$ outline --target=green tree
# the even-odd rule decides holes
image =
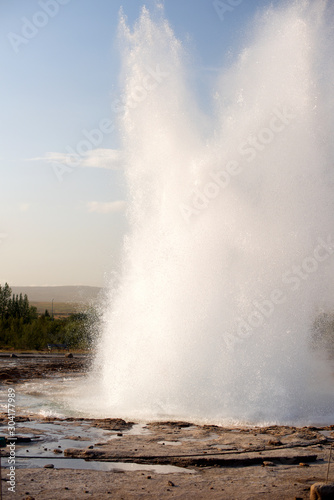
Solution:
[[[93,344],[93,334],[97,329],[99,318],[97,311],[92,308],[85,313],[77,313],[65,318],[51,320],[48,310],[43,315],[38,315],[36,307],[30,306],[27,295],[17,295],[13,294],[7,282],[4,286],[0,286],[0,346],[18,349],[41,349],[46,348],[47,344],[66,344],[73,348],[90,348]]]
[[[3,320],[9,309],[10,305],[10,299],[12,292],[7,282],[2,288],[0,284],[0,315],[2,320]]]

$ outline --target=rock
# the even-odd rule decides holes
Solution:
[[[175,487],[175,484],[171,481],[169,479],[168,484],[169,486],[174,487]]]
[[[10,356],[10,358],[17,358],[17,355],[15,353],[11,353]]]
[[[71,353],[66,353],[65,356],[65,358],[73,358],[73,354]]]
[[[104,419],[97,419],[93,425],[101,428],[107,430],[122,431],[131,429],[134,424],[133,422],[126,422],[125,420],[117,418],[108,418]]]
[[[269,461],[263,461],[263,466],[275,466],[275,464],[273,462]]]
[[[310,493],[310,500],[333,500],[334,498],[334,483],[315,483],[311,486]]]
[[[282,442],[279,440],[277,440],[273,439],[275,440],[270,440],[268,441],[268,445],[273,446],[278,446],[282,445]]]
[[[49,468],[50,469],[54,468],[54,464],[46,464],[45,463],[44,468]]]
[[[57,448],[58,449],[54,449],[53,452],[57,454],[61,454],[62,452],[62,450],[61,450]]]

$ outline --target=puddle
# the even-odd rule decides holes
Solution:
[[[182,442],[180,441],[159,441],[158,444],[163,445],[173,446],[177,446],[182,445]]]
[[[186,472],[184,473],[194,473],[195,471],[175,466],[167,465],[145,464],[116,462],[88,461],[84,459],[64,457],[63,453],[66,448],[79,448],[84,449],[95,445],[100,442],[106,442],[113,438],[118,437],[115,431],[107,430],[92,426],[90,422],[84,420],[79,422],[63,421],[47,422],[37,421],[22,422],[17,429],[17,436],[30,437],[32,441],[25,443],[17,442],[16,468],[42,468],[48,464],[53,464],[55,469],[78,469],[119,472],[124,471],[147,471],[162,474]],[[130,430],[119,431],[124,435],[139,435],[152,434],[145,424],[134,424]],[[180,442],[164,441],[165,444],[183,444]],[[4,460],[3,467],[8,467],[8,461]]]
[[[123,432],[123,434],[132,435],[148,435],[152,434],[150,430],[147,428],[146,424],[138,423],[139,424],[134,424],[131,429]]]
[[[30,428],[39,431],[47,436],[58,435],[64,436],[65,435],[74,435],[78,438],[90,438],[90,440],[102,439],[103,438],[107,439],[111,435],[113,431],[108,430],[93,426],[88,422],[83,421],[82,423],[78,424],[78,422],[70,422],[66,421],[45,422],[35,421],[24,422],[20,425],[25,428]],[[19,434],[19,427],[18,432]]]
[[[129,435],[133,435],[138,436],[151,434],[151,431],[147,428],[145,424],[135,424],[129,429],[117,431],[113,430],[108,430],[93,426],[89,421],[73,422],[65,420],[64,421],[46,422],[37,420],[35,421],[22,422],[17,429],[17,435],[30,437],[32,440],[27,443],[16,443],[19,450],[19,455],[26,457],[34,456],[43,458],[52,455],[57,458],[62,458],[63,451],[68,448],[77,448],[84,449],[102,443],[106,443],[113,439],[122,439],[122,436]],[[29,430],[34,431],[29,434]]]
[[[71,411],[68,404],[64,399],[63,395],[72,388],[79,377],[77,374],[71,374],[71,376],[55,375],[42,379],[33,379],[17,384],[15,388],[16,392],[16,410],[21,415],[37,414],[43,416],[50,416],[62,418],[69,416],[80,416]]]
[[[90,446],[94,446],[97,442],[107,442],[112,435],[112,431],[107,430],[92,426],[87,422],[83,421],[82,424],[67,422],[69,421],[52,423],[48,422],[31,421],[20,424],[23,432],[20,432],[20,427],[17,428],[17,436],[27,436],[26,431],[30,429],[38,432],[38,434],[32,434],[28,435],[34,440],[28,443],[16,443],[19,450],[19,455],[28,457],[31,455],[39,457],[50,456],[50,453],[55,454],[62,454],[65,448],[86,448]],[[59,450],[55,453],[53,450]]]
[[[322,435],[328,438],[334,438],[334,432],[331,430],[319,430],[318,432]]]
[[[195,470],[168,465],[160,465],[140,464],[134,463],[112,462],[86,461],[83,459],[70,459],[61,457],[43,458],[20,458],[16,457],[16,468],[42,468],[48,464],[53,464],[55,469],[65,469],[109,471],[140,471],[153,472],[159,474],[182,473],[195,474]],[[5,468],[9,467],[8,462],[4,461],[2,465]]]

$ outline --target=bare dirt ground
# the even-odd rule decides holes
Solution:
[[[23,461],[17,458],[15,473],[15,493],[9,490],[8,468],[2,468],[2,490],[4,499],[103,499],[231,499],[306,499],[310,497],[310,487],[314,482],[326,480],[330,447],[334,436],[334,426],[301,428],[281,426],[242,428],[227,428],[208,425],[203,426],[195,425],[190,422],[153,422],[139,425],[119,419],[41,418],[35,415],[16,415],[16,456],[25,457]],[[0,358],[0,380],[4,387],[15,387],[15,383],[40,376],[47,376],[55,372],[69,373],[73,370],[77,373],[86,366],[87,360],[83,358],[66,359],[63,355],[42,360],[31,358],[16,360]],[[0,414],[0,435],[7,437],[7,447],[1,449],[3,467],[8,462],[10,455],[10,437],[8,433],[8,413]],[[112,466],[113,470],[95,470],[83,469],[83,463],[86,467],[103,465]],[[35,459],[42,456],[44,461],[37,468]],[[330,470],[329,479],[334,481],[334,466]],[[61,468],[66,462],[68,469]],[[96,434],[105,431],[105,435]]]

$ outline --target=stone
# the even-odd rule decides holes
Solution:
[[[281,446],[282,444],[282,442],[281,441],[277,439],[272,439],[274,440],[269,440],[268,443],[268,445],[273,446]]]
[[[334,498],[334,483],[322,483],[318,482],[320,483],[315,483],[311,486],[310,493],[310,500],[333,500]]]
[[[51,468],[49,469],[54,468],[54,464],[46,464],[45,463],[44,468]]]

